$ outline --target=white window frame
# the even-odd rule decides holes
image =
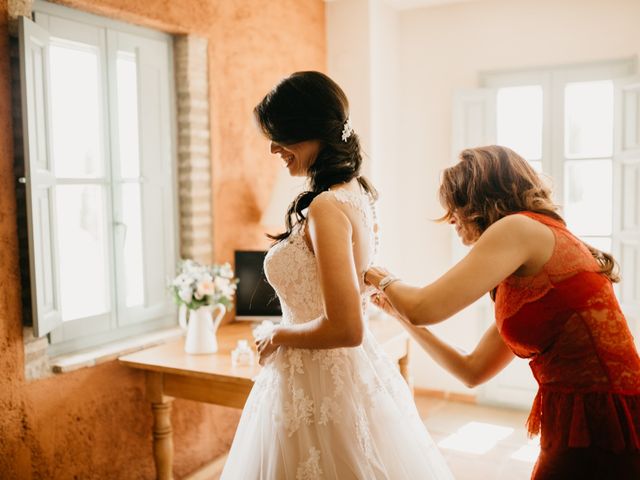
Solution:
[[[174,275],[179,253],[179,238],[177,226],[177,169],[175,95],[173,68],[172,36],[163,33],[36,0],[33,7],[36,26],[23,29],[69,39],[75,29],[79,35],[97,35],[102,79],[102,96],[104,112],[105,168],[109,188],[106,196],[110,269],[110,312],[105,315],[61,322],[56,267],[48,280],[53,279],[53,301],[44,310],[37,296],[38,276],[43,270],[42,265],[34,265],[34,249],[39,245],[30,232],[29,253],[31,260],[31,276],[34,331],[41,335],[48,334],[50,343],[49,352],[51,356],[67,353],[159,329],[177,325],[176,310],[166,290],[167,281]],[[122,254],[112,244],[116,236],[116,219],[121,209],[113,193],[124,180],[117,177],[117,132],[115,58],[118,49],[136,51],[144,61],[138,62],[138,82],[143,85],[142,75],[158,84],[153,98],[139,87],[139,117],[143,118],[145,101],[151,109],[158,105],[154,118],[160,118],[158,130],[152,133],[143,125],[146,120],[140,119],[141,177],[142,202],[152,206],[151,198],[161,204],[152,211],[143,209],[142,218],[147,228],[142,235],[154,233],[154,241],[162,244],[155,253],[155,262],[145,261],[145,307],[125,307],[123,288],[118,291],[118,285],[123,285]],[[44,92],[44,125],[48,124],[48,79],[42,87]],[[25,142],[29,143],[29,118],[23,118]],[[31,184],[38,172],[33,171],[31,179],[27,169],[26,179],[28,196]],[[38,141],[50,149],[47,132]],[[150,168],[149,158],[158,159],[158,168]],[[25,146],[25,162],[29,162],[29,147]],[[53,265],[57,261],[55,247],[51,253]],[[27,117],[29,113],[23,101],[23,116]],[[27,86],[23,77],[23,100]],[[55,245],[55,232],[51,231],[52,244]],[[55,216],[55,204],[50,210]],[[46,54],[46,44],[41,49]],[[33,229],[33,217],[29,228]]]
[[[614,80],[627,77],[635,74],[637,67],[636,57],[601,62],[508,71],[482,72],[480,76],[480,85],[485,88],[495,89],[531,85],[541,85],[543,92],[542,168],[544,173],[550,175],[553,180],[553,191],[555,202],[562,207],[564,200],[565,179],[564,174],[564,90],[567,83],[607,80]]]

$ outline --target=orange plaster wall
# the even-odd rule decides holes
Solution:
[[[10,111],[11,107],[7,31],[7,0],[0,0],[0,479],[39,479],[98,478],[105,479],[154,478],[151,448],[151,413],[145,399],[143,375],[111,362],[99,366],[28,383],[24,380],[24,362],[21,317]],[[261,248],[267,246],[259,219],[270,193],[280,163],[269,156],[267,142],[257,134],[251,118],[251,109],[276,81],[293,71],[303,69],[325,69],[326,53],[323,0],[149,0],[134,2],[127,0],[66,0],[60,2],[80,9],[174,33],[195,33],[209,38],[214,230],[213,239],[216,261],[231,260],[234,248]],[[172,413],[175,450],[174,472],[178,479],[225,451],[230,444],[239,416],[239,411],[194,402],[175,400]]]

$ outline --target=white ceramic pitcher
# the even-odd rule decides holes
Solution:
[[[216,334],[222,320],[226,311],[225,305],[219,304],[212,306],[204,306],[194,310],[189,310],[189,318],[187,324],[186,317],[186,307],[181,310],[179,317],[180,326],[187,331],[185,342],[185,352],[191,354],[209,354],[217,352],[218,348]],[[214,320],[213,313],[214,311],[218,311]]]

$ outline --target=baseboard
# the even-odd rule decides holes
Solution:
[[[196,471],[189,475],[185,477],[185,480],[218,480],[222,472],[225,463],[227,459],[228,454],[225,453],[212,461],[206,464]]]
[[[414,396],[422,396],[458,402],[472,404],[477,404],[477,396],[473,394],[460,393],[440,390],[436,390],[428,389],[421,387],[414,387]]]

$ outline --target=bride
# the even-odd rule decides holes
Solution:
[[[283,312],[282,322],[257,340],[262,368],[247,401],[221,478],[225,480],[388,479],[449,479],[453,477],[419,417],[407,385],[369,331],[365,313],[369,296],[365,289],[363,274],[371,264],[376,247],[375,190],[359,173],[362,160],[358,138],[349,122],[347,97],[337,84],[319,72],[297,72],[280,82],[253,110],[262,132],[271,140],[271,152],[281,157],[291,175],[308,177],[308,189],[292,202],[286,215],[286,232],[271,238],[276,241],[265,258],[264,271],[279,297]]]

